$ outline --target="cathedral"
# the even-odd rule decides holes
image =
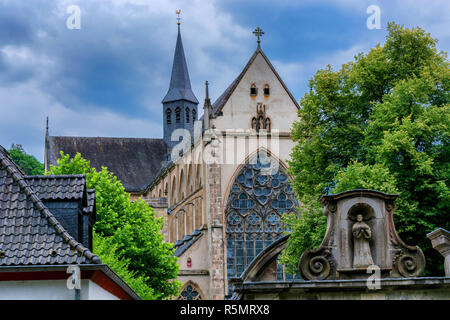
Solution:
[[[199,114],[199,103],[192,89],[178,21],[178,30],[169,89],[162,100],[163,118],[163,138],[123,138],[51,136],[47,128],[45,142],[45,166],[55,165],[61,150],[73,156],[78,152],[96,168],[106,167],[117,176],[133,199],[142,198],[165,220],[163,231],[166,241],[174,244],[175,254],[179,259],[179,280],[184,283],[178,299],[227,299],[232,297],[232,282],[247,270],[268,250],[273,250],[275,244],[285,237],[280,215],[294,211],[297,204],[286,168],[294,144],[289,130],[297,119],[298,104],[261,48],[262,31],[259,27],[253,32],[257,38],[257,46],[242,71],[217,99],[212,104],[209,95],[208,81],[205,85],[205,99],[201,118]],[[262,279],[266,281],[285,281],[290,278],[275,258],[268,262],[267,270]]]

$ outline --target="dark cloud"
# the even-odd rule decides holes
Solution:
[[[351,60],[354,54],[374,46],[384,38],[385,30],[370,31],[365,26],[366,8],[372,1],[353,2],[349,0],[285,0],[278,2],[263,0],[240,1],[236,0],[206,1],[160,0],[72,1],[81,6],[81,30],[70,30],[66,28],[67,8],[73,2],[60,0],[0,0],[0,122],[0,144],[22,143],[40,157],[45,116],[50,115],[53,134],[161,137],[162,108],[160,103],[168,88],[177,31],[175,9],[182,8],[182,35],[193,89],[199,101],[203,100],[205,79],[210,82],[210,93],[213,99],[219,95],[239,73],[255,49],[256,41],[251,32],[259,24],[265,31],[262,46],[298,100],[307,89],[308,80],[318,69],[330,63],[336,66]],[[444,1],[426,5],[420,1],[409,1],[409,10],[418,14],[406,13],[399,1],[381,2],[383,26],[389,21],[405,22],[408,26],[421,25],[439,39],[440,49],[447,50],[449,44],[448,21],[443,13],[448,6]]]

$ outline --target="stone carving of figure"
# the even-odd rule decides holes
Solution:
[[[255,129],[256,131],[257,127],[257,120],[254,116],[252,119],[252,129]]]
[[[357,217],[357,222],[353,223],[352,231],[354,239],[354,251],[353,268],[365,268],[369,266],[374,264],[372,258],[370,248],[369,240],[371,237],[371,230],[369,226],[363,221],[363,215],[358,213]]]
[[[270,123],[270,119],[268,118],[266,118],[265,121],[265,128],[267,131],[271,131]]]
[[[264,121],[262,116],[260,116],[259,119],[258,127],[258,131],[262,129],[264,129]]]

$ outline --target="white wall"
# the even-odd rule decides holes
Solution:
[[[23,281],[0,281],[0,300],[75,300],[75,291],[67,289],[66,280],[27,280]],[[82,280],[81,285],[81,300],[118,300],[118,298],[102,288],[90,280]]]

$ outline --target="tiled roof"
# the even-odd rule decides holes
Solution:
[[[87,192],[87,204],[85,208],[83,208],[83,212],[86,213],[96,213],[96,205],[95,198],[96,200],[95,194],[95,190],[93,189],[88,189]],[[93,217],[94,219],[96,218],[94,217]]]
[[[13,162],[4,148],[0,146],[0,266],[35,265],[87,264],[101,264],[99,257],[98,257],[72,237],[44,205],[27,182],[22,173]]]
[[[122,183],[127,192],[143,192],[154,179],[161,168],[165,165],[169,148],[163,139],[137,138],[90,137],[53,136],[49,136],[46,145],[46,150],[48,157],[48,165],[52,164],[56,165],[61,151],[74,157],[78,151],[84,158],[90,161],[90,165],[98,170],[103,166],[107,167],[109,172],[113,172]]]
[[[52,200],[79,199],[83,199],[86,191],[86,175],[40,175],[38,176],[25,176],[25,179],[28,184],[34,191],[40,200]]]

